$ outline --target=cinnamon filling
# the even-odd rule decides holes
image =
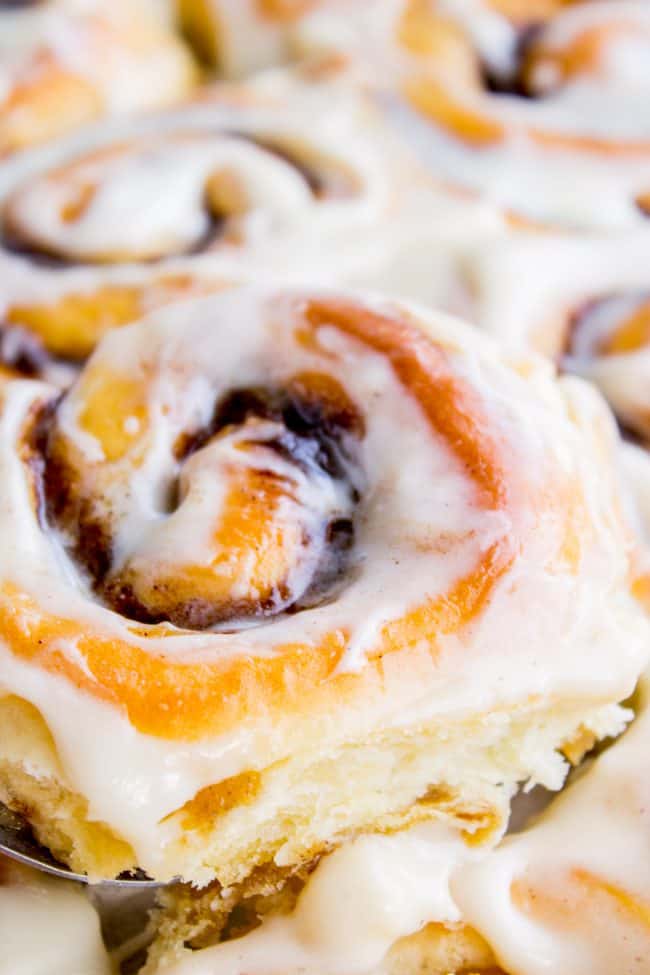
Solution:
[[[533,89],[529,82],[529,64],[537,42],[543,31],[544,24],[540,22],[524,24],[519,28],[511,69],[505,73],[499,71],[493,66],[484,61],[480,65],[481,75],[484,87],[493,94],[513,95],[529,99],[536,99],[542,96],[540,92]]]
[[[334,598],[352,572],[357,512],[364,485],[357,452],[364,435],[364,420],[341,386],[329,377],[318,374],[298,374],[286,389],[235,389],[217,401],[210,422],[178,437],[173,448],[175,468],[169,479],[165,518],[172,518],[193,494],[191,465],[215,448],[228,451],[222,470],[230,474],[221,528],[227,558],[234,566],[235,579],[222,582],[218,560],[211,565],[180,566],[177,573],[161,561],[159,574],[137,556],[118,563],[107,500],[78,482],[58,434],[56,406],[43,411],[34,424],[29,462],[34,483],[35,501],[47,528],[60,530],[70,554],[102,601],[125,617],[144,623],[168,622],[188,629],[237,628],[279,614],[317,606]],[[240,564],[250,572],[250,558],[257,560],[248,586],[241,587],[236,576]],[[209,537],[210,525],[197,525],[197,529]],[[308,566],[295,577],[295,564]],[[239,454],[245,466],[237,468]],[[209,577],[213,567],[217,584]]]
[[[5,367],[25,377],[36,377],[42,374],[49,360],[49,355],[40,339],[25,329],[14,326],[0,327],[0,365]]]
[[[536,99],[541,99],[551,96],[568,83],[584,78],[598,78],[611,58],[611,51],[618,40],[633,38],[638,42],[640,36],[647,42],[641,29],[623,19],[613,19],[608,24],[596,24],[581,31],[565,47],[558,49],[547,43],[548,20],[534,20],[532,10],[531,17],[517,23],[517,38],[510,71],[503,73],[496,72],[488,65],[482,65],[484,82],[487,89],[492,92]]]

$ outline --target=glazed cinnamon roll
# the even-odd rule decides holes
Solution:
[[[109,975],[113,970],[101,937],[99,919],[89,900],[73,885],[58,881],[2,858],[0,862],[0,943],[2,947],[0,970],[7,975],[19,972],[28,972],[32,975],[71,975],[76,972],[85,975]]]
[[[334,53],[374,86],[394,94],[385,101],[393,118],[424,153],[435,173],[489,197],[508,211],[528,221],[579,228],[636,226],[647,218],[650,135],[644,108],[650,83],[650,12],[645,3],[628,0],[569,2],[542,0],[538,3],[479,0],[382,0],[360,5],[342,0],[326,5],[300,26],[300,44],[306,52],[328,58]]]
[[[217,86],[181,110],[114,126],[102,126],[5,165],[0,173],[0,362],[20,373],[69,382],[70,367],[85,360],[103,331],[126,323],[165,303],[218,289],[240,276],[281,275],[361,284],[437,300],[455,309],[463,302],[463,284],[455,269],[455,252],[469,240],[498,228],[500,219],[488,209],[443,193],[385,128],[361,95],[338,85],[304,83],[290,75],[279,75],[262,83],[240,87]]]
[[[0,3],[0,157],[56,136],[102,116],[169,104],[187,94],[195,81],[195,70],[191,57],[169,28],[160,23],[144,0],[132,4],[123,0],[80,2],[74,0],[38,0],[34,2]]]
[[[621,730],[620,701],[629,694],[647,655],[647,622],[630,593],[628,550],[609,458],[610,420],[597,395],[575,380],[558,384],[543,361],[528,357],[510,365],[477,333],[434,313],[348,293],[242,288],[160,310],[147,320],[106,334],[67,395],[39,381],[4,385],[0,438],[2,562],[0,570],[0,685],[16,704],[13,735],[1,738],[0,798],[27,814],[39,838],[75,867],[105,876],[138,864],[152,875],[245,890],[265,882],[280,884],[359,831],[394,831],[419,821],[440,820],[480,842],[501,832],[517,781],[537,781],[558,789],[578,742]]]

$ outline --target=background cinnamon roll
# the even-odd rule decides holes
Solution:
[[[263,881],[279,884],[358,831],[390,831],[437,818],[479,841],[500,833],[516,782],[532,779],[558,789],[578,744],[620,730],[624,716],[617,703],[628,695],[647,657],[647,624],[630,592],[627,544],[610,468],[610,421],[597,396],[574,380],[559,385],[542,361],[525,358],[512,367],[480,335],[436,314],[345,294],[247,288],[163,309],[147,320],[107,334],[66,396],[42,383],[8,383],[2,390],[0,469],[3,551],[0,578],[0,668],[16,734],[2,738],[0,797],[27,813],[38,835],[59,857],[93,874],[108,875],[137,863],[152,875],[250,890]]]
[[[271,3],[218,0],[182,0],[180,13],[189,33],[224,73],[238,75],[284,61],[300,62],[313,72],[340,74],[373,90],[401,134],[416,146],[437,178],[490,199],[518,222],[576,229],[609,229],[644,226],[650,206],[650,136],[644,106],[650,86],[650,14],[643,0],[507,0],[323,0]]]
[[[494,0],[384,0],[362,5],[342,1],[323,5],[300,25],[298,45],[306,53],[326,59],[334,53],[355,73],[389,96],[385,101],[390,115],[417,145],[437,174],[486,196],[520,218],[537,223],[577,228],[641,226],[646,219],[650,141],[644,105],[650,83],[650,14],[645,3],[632,0],[568,2],[506,3]]]
[[[309,84],[292,75],[281,74],[243,87],[216,86],[184,109],[114,126],[101,126],[0,167],[1,242],[0,247],[0,355],[7,368],[65,381],[70,377],[60,360],[74,365],[85,359],[102,333],[169,302],[221,288],[231,279],[272,274],[367,285],[432,299],[459,310],[464,300],[464,285],[456,269],[456,253],[470,241],[500,227],[498,214],[440,190],[406,149],[388,132],[361,94],[340,85]]]
[[[186,95],[197,79],[191,55],[169,27],[162,23],[145,0],[78,3],[73,0],[37,0],[33,2],[0,4],[0,157],[51,138],[102,116],[169,104]]]

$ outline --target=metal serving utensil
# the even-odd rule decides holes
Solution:
[[[9,809],[0,802],[0,853],[12,859],[41,871],[61,878],[86,884],[96,884],[84,874],[75,872],[54,858],[50,851],[36,840],[30,827],[24,818]],[[130,873],[125,873],[114,879],[103,879],[97,882],[97,886],[119,887],[132,889],[160,887],[164,884],[151,879],[141,870]]]

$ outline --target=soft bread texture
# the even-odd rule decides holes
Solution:
[[[2,680],[26,729],[2,739],[2,798],[29,814],[40,837],[92,875],[119,871],[128,857],[153,875],[232,887],[269,875],[290,876],[361,831],[392,834],[415,823],[438,819],[461,828],[476,845],[501,832],[516,783],[529,780],[558,789],[568,767],[559,750],[574,758],[590,739],[620,732],[626,717],[619,707],[646,661],[647,624],[630,592],[628,547],[611,466],[611,424],[599,398],[577,382],[561,383],[534,357],[508,364],[487,341],[451,319],[374,298],[262,288],[232,289],[216,297],[163,310],[154,318],[107,335],[67,397],[40,383],[19,381],[5,386],[0,437],[6,548],[2,569]],[[33,758],[30,736],[53,742],[57,761]],[[332,569],[332,540],[345,529],[352,540]],[[247,554],[246,544],[270,527],[263,558]],[[171,499],[172,512],[160,518],[161,497]],[[194,562],[198,554],[216,568],[209,574]],[[169,486],[181,466],[178,501]],[[232,629],[241,614],[257,625]],[[231,397],[244,381],[256,392]]]
[[[461,926],[454,929],[435,924],[428,924],[420,931],[397,942],[373,975],[504,975],[487,943],[471,928]]]
[[[0,737],[3,743],[0,761],[0,795],[3,801],[31,821],[36,834],[55,856],[75,868],[82,870],[90,863],[97,876],[114,876],[134,865],[134,855],[130,846],[113,834],[110,828],[89,818],[87,800],[67,787],[53,739],[44,720],[35,707],[23,699],[11,695],[0,697]]]

